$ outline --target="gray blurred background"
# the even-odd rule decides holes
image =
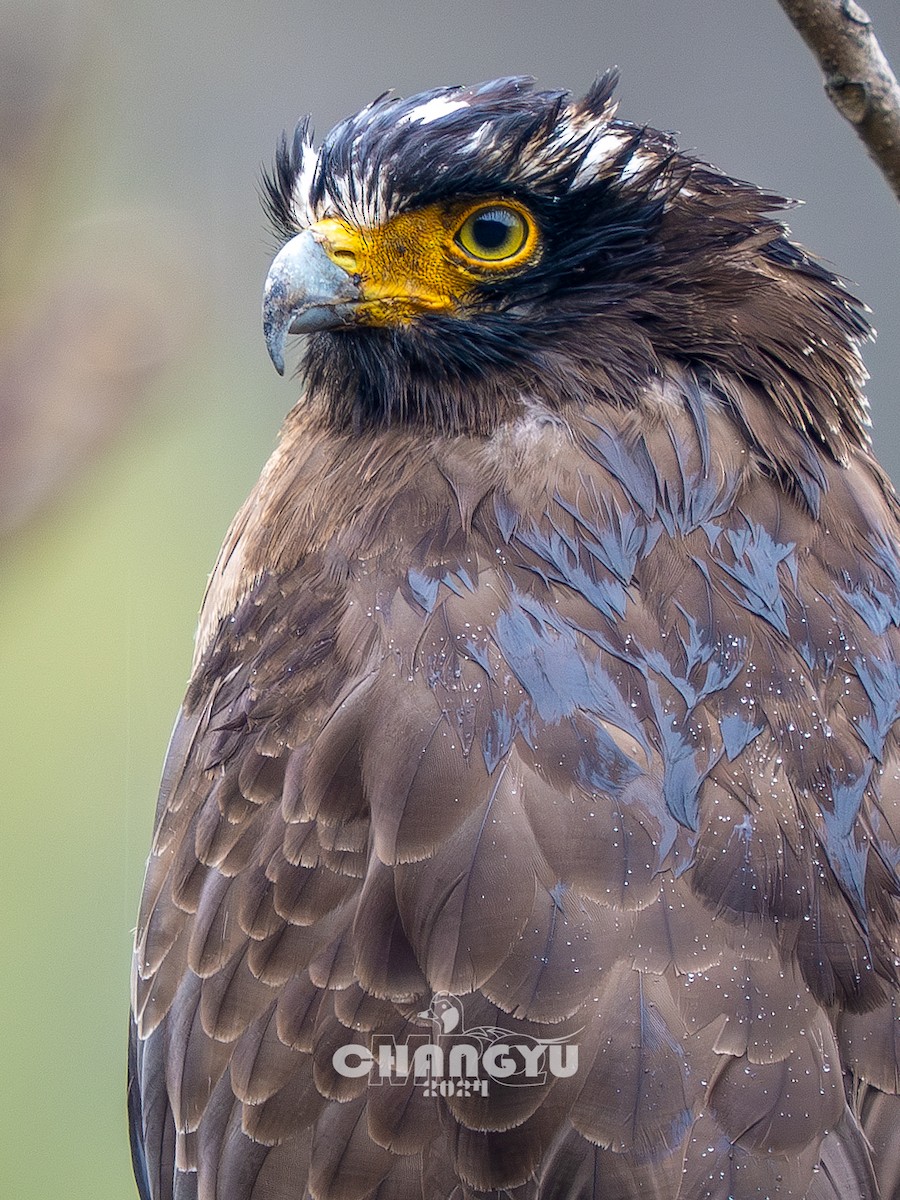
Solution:
[[[900,309],[897,304],[900,210],[856,138],[825,101],[817,67],[773,0],[530,0],[313,3],[309,0],[193,1],[0,0],[0,731],[4,785],[0,816],[2,945],[0,1195],[26,1200],[132,1197],[123,1109],[124,1053],[130,939],[165,743],[187,676],[197,606],[224,529],[268,453],[297,387],[272,371],[260,332],[259,301],[270,245],[256,194],[260,167],[270,162],[278,134],[310,110],[319,133],[390,86],[402,92],[517,73],[535,74],[541,84],[583,91],[601,68],[620,65],[622,117],[679,131],[681,144],[733,174],[808,202],[790,217],[795,236],[837,267],[873,309],[880,339],[868,351],[876,449],[894,478],[900,480]],[[887,54],[900,66],[900,7],[895,0],[870,0],[867,6]]]

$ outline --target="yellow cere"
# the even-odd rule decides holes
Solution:
[[[426,312],[450,312],[465,305],[467,295],[484,280],[521,270],[537,261],[542,250],[538,226],[526,207],[505,197],[434,204],[399,214],[376,228],[360,229],[339,218],[325,218],[311,228],[328,256],[357,280],[364,298],[356,319],[365,324],[380,325],[409,321]]]

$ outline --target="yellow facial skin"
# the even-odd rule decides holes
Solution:
[[[355,317],[360,323],[377,326],[409,322],[424,313],[450,313],[465,306],[467,297],[480,282],[499,275],[517,272],[539,260],[542,248],[538,225],[525,206],[504,197],[433,205],[399,214],[378,228],[359,229],[338,218],[326,218],[312,226],[310,231],[330,258],[358,283],[363,298]]]

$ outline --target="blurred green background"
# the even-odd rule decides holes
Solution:
[[[544,85],[583,90],[597,71],[616,62],[623,70],[621,115],[681,132],[681,143],[731,172],[809,202],[791,218],[796,236],[837,265],[873,307],[882,337],[869,351],[877,452],[895,478],[900,478],[900,309],[897,284],[900,213],[863,150],[822,97],[817,69],[773,0],[665,0],[518,2],[346,0],[335,7],[301,0],[91,3],[86,0],[1,0],[0,15],[0,703],[2,707],[2,930],[0,1195],[18,1200],[133,1198],[122,1107],[130,941],[163,753],[188,672],[196,612],[221,536],[273,444],[297,388],[270,369],[259,330],[259,297],[270,245],[257,200],[257,180],[281,130],[310,110],[320,132],[389,86],[404,91],[513,73],[534,73]],[[868,3],[885,49],[900,63],[900,13],[895,0]]]

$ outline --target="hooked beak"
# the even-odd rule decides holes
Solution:
[[[263,329],[270,357],[279,374],[284,375],[284,347],[289,333],[307,333],[339,327],[353,322],[355,308],[361,298],[360,289],[354,278],[330,258],[323,247],[321,237],[312,229],[306,229],[287,243],[274,259],[266,279],[263,306]]]

